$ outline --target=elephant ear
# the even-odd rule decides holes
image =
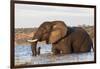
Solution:
[[[65,36],[66,36],[68,28],[67,30],[67,27],[63,21],[54,21],[52,22],[53,24],[52,31],[51,31],[49,39],[49,43],[53,43],[57,42],[57,41]]]

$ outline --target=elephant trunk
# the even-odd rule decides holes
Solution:
[[[36,56],[37,54],[37,43],[38,39],[34,39],[30,40],[26,40],[31,43],[32,56]]]
[[[32,56],[36,56],[37,54],[37,42],[32,42],[31,44]]]
[[[41,38],[39,37],[41,37],[39,33],[37,31],[31,40],[26,40],[30,43],[31,43],[32,56],[37,56],[38,55],[37,46],[37,42],[41,40]]]

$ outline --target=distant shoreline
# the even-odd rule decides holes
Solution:
[[[20,45],[32,45],[26,41],[32,39],[32,38],[36,32],[38,28],[15,28],[15,46]],[[85,29],[92,39],[94,39],[94,26],[85,26],[87,27],[83,27],[81,28]]]

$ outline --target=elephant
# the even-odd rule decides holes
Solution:
[[[37,51],[37,55],[41,55],[40,54],[41,47],[38,47]]]
[[[29,42],[31,42],[31,47],[33,55],[34,56],[38,55],[37,54],[37,51],[36,46],[37,48],[37,42],[40,41],[40,42],[42,41],[46,41],[47,44],[52,44],[52,51],[54,55],[60,54],[64,54],[79,53],[90,52],[92,47],[93,47],[93,45],[92,40],[87,32],[81,27],[70,27],[66,25],[64,21],[47,21],[41,24],[36,32],[33,37],[31,41],[30,39]]]

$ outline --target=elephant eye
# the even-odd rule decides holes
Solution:
[[[44,34],[45,34],[49,32],[45,29],[46,30],[42,31]]]
[[[59,29],[56,28],[51,31],[57,31]]]

